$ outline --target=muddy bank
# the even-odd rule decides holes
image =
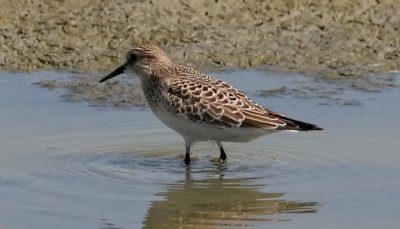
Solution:
[[[341,78],[349,76],[361,76],[371,72],[385,72],[400,69],[400,19],[398,15],[400,4],[397,0],[377,1],[356,0],[316,1],[275,0],[265,1],[230,1],[226,0],[194,1],[175,0],[169,1],[131,1],[127,0],[115,1],[88,0],[54,1],[47,0],[15,1],[0,1],[0,68],[4,71],[17,70],[30,71],[52,69],[109,70],[120,63],[127,49],[136,44],[148,41],[162,46],[176,62],[194,65],[206,70],[238,68],[254,68],[319,75],[329,78]]]
[[[82,73],[79,73],[72,75],[66,80],[61,79],[53,80],[40,80],[34,84],[51,90],[56,89],[64,89],[61,96],[65,101],[72,102],[84,101],[94,106],[106,106],[111,105],[117,108],[125,109],[134,107],[143,108],[147,106],[144,95],[139,83],[135,82],[129,82],[111,81],[103,84],[99,83],[94,74]]]
[[[283,75],[262,71],[244,70],[246,71],[233,71],[221,72],[213,75],[234,85],[240,85],[239,89],[251,97],[255,97],[256,101],[265,99],[267,97],[279,97],[309,99],[315,100],[317,105],[332,105],[337,104],[351,106],[358,106],[363,105],[373,98],[377,92],[381,92],[387,89],[399,87],[400,83],[397,79],[400,74],[383,74],[371,76],[359,77],[354,77],[342,80],[330,80],[294,74]],[[68,102],[83,101],[95,106],[111,106],[124,109],[137,108],[142,109],[147,106],[138,78],[127,76],[121,76],[115,80],[111,80],[104,83],[99,83],[99,79],[103,77],[98,73],[79,73],[68,73],[66,78],[47,79],[36,82],[36,85],[49,89],[61,90],[61,97]],[[370,95],[363,99],[353,97],[354,92],[368,92]],[[245,86],[244,81],[248,81],[248,85],[258,86],[257,90],[248,90]],[[282,80],[286,80],[284,84],[276,84],[278,77]],[[57,75],[57,73],[50,73],[50,75]]]

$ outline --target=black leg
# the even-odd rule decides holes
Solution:
[[[220,162],[225,161],[227,157],[225,152],[223,148],[223,146],[221,142],[217,142],[218,145],[220,150]]]
[[[191,144],[190,140],[186,140],[185,138],[185,145],[186,149],[185,158],[184,160],[186,165],[190,165],[190,148]]]

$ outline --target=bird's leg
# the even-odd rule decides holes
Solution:
[[[191,141],[186,139],[185,140],[185,145],[186,149],[185,158],[184,160],[186,165],[190,165],[190,153]]]
[[[220,150],[220,156],[219,160],[220,162],[225,161],[227,157],[225,152],[223,148],[223,146],[221,142],[217,142],[218,145]]]

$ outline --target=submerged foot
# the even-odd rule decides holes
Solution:
[[[212,157],[214,158],[210,158],[210,161],[214,164],[219,164],[226,163],[227,160],[226,159],[222,159],[217,157]]]
[[[226,156],[223,160],[223,158],[219,158],[218,161],[219,164],[227,162],[226,161]]]
[[[191,161],[190,156],[191,155],[187,154],[186,153],[184,161],[186,165],[190,165]]]

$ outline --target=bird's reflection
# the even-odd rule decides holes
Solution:
[[[269,193],[263,192],[264,185],[256,185],[257,179],[226,179],[223,175],[223,171],[219,170],[220,176],[216,174],[211,178],[202,179],[198,180],[192,177],[190,169],[188,169],[184,180],[175,184],[165,185],[165,191],[157,194],[163,199],[153,201],[148,211],[144,221],[144,228],[184,228],[188,227],[205,228],[213,228],[222,226],[230,228],[235,227],[241,227],[244,225],[251,225],[257,222],[274,220],[279,213],[312,213],[317,212],[318,206],[318,202],[312,202],[292,201],[283,199],[284,193]]]

